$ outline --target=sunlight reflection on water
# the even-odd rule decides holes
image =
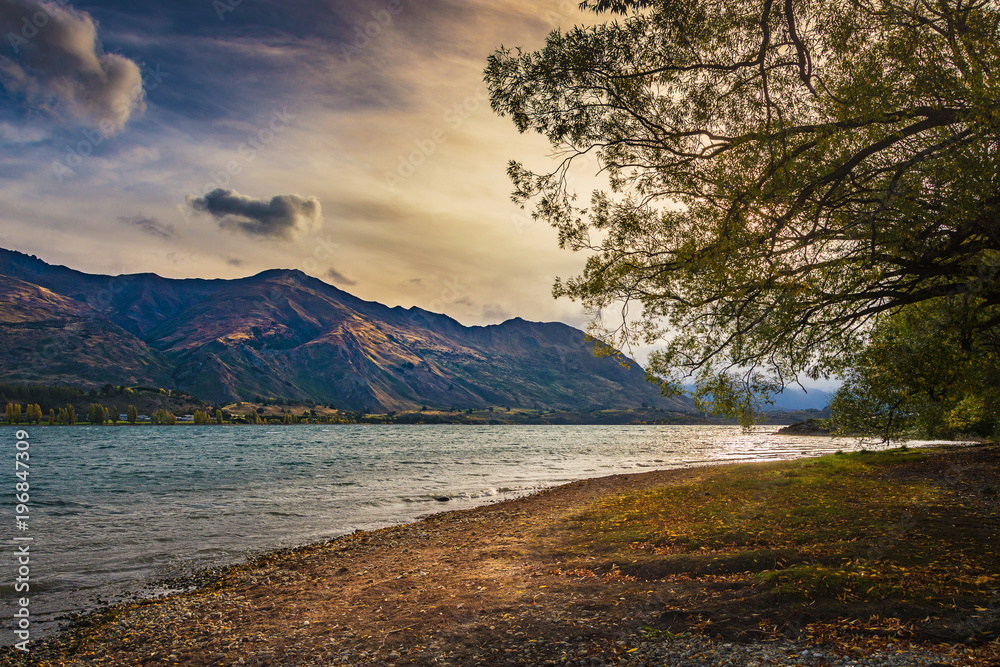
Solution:
[[[49,629],[58,615],[91,606],[94,595],[109,599],[145,581],[174,576],[202,567],[237,562],[251,553],[302,544],[351,532],[409,521],[442,509],[459,509],[513,497],[585,477],[740,461],[785,459],[855,448],[854,440],[775,435],[776,427],[758,428],[751,435],[729,426],[421,426],[294,426],[263,430],[258,427],[89,427],[32,429],[31,478],[34,588],[33,621]],[[12,607],[13,589],[1,587],[6,610]],[[446,506],[434,500],[440,496],[452,499]],[[13,497],[6,493],[2,502],[10,505]],[[13,436],[5,426],[0,433]]]

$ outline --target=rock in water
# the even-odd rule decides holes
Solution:
[[[831,431],[826,420],[814,419],[810,419],[805,421],[791,424],[782,428],[777,431],[778,434],[787,435],[820,436],[827,436],[831,435]]]

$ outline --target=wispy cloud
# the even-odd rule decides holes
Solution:
[[[239,231],[252,236],[290,239],[304,232],[317,231],[322,225],[321,205],[316,197],[303,197],[297,194],[277,195],[268,200],[258,199],[243,195],[233,190],[220,188],[207,193],[204,197],[188,199],[190,206],[197,211],[207,213],[217,220],[223,229]]]
[[[353,286],[357,284],[357,282],[345,276],[345,275],[333,268],[329,268],[326,273],[326,277],[335,283],[340,285]]]
[[[165,239],[179,238],[179,234],[173,224],[167,223],[161,223],[157,219],[139,214],[134,216],[122,216],[118,217],[118,221],[137,228],[149,235]]]
[[[40,128],[28,126],[24,127],[17,127],[7,122],[0,122],[0,141],[12,144],[30,144],[43,141],[49,138],[49,133]]]
[[[502,305],[498,303],[488,303],[483,305],[482,320],[487,323],[501,323],[510,319],[513,317],[513,313]]]

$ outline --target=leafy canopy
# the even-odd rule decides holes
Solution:
[[[617,348],[640,342],[664,344],[649,367],[666,391],[677,391],[689,376],[721,407],[746,415],[755,408],[751,393],[775,391],[802,372],[815,379],[842,370],[846,353],[856,350],[878,319],[911,304],[961,295],[973,309],[1000,304],[1000,145],[1000,8],[993,0],[598,0],[581,6],[608,15],[605,24],[552,31],[540,52],[499,49],[489,59],[485,74],[494,111],[513,120],[519,131],[545,134],[561,160],[554,172],[535,174],[511,162],[515,202],[534,201],[534,215],[559,229],[561,246],[590,253],[583,274],[556,284],[553,293],[575,298],[597,313],[592,331]],[[582,206],[566,180],[575,159],[595,155],[610,185]],[[601,323],[599,312],[624,302],[621,321]],[[1000,321],[998,314],[975,321],[976,331],[989,330]]]
[[[850,366],[832,404],[836,425],[845,434],[874,434],[886,441],[912,435],[935,438],[971,435],[996,437],[1000,429],[1000,330],[981,330],[980,322],[997,316],[999,308],[971,308],[969,298],[938,298],[909,306],[880,321],[873,331],[867,346],[850,359]]]

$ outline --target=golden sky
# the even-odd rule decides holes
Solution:
[[[8,37],[0,50],[0,151],[0,245],[89,272],[117,274],[150,271],[167,277],[236,278],[272,268],[298,268],[368,300],[445,312],[467,325],[495,323],[513,316],[584,326],[586,318],[578,304],[551,299],[554,277],[577,274],[584,258],[558,248],[555,232],[510,202],[506,165],[512,157],[542,169],[552,162],[544,139],[518,135],[509,120],[497,118],[489,108],[482,72],[488,55],[501,45],[537,49],[551,29],[588,20],[573,1],[382,0],[269,2],[258,0],[184,1],[167,3],[75,2],[47,9],[36,0],[0,0],[0,27]],[[33,35],[24,18],[40,24]]]

